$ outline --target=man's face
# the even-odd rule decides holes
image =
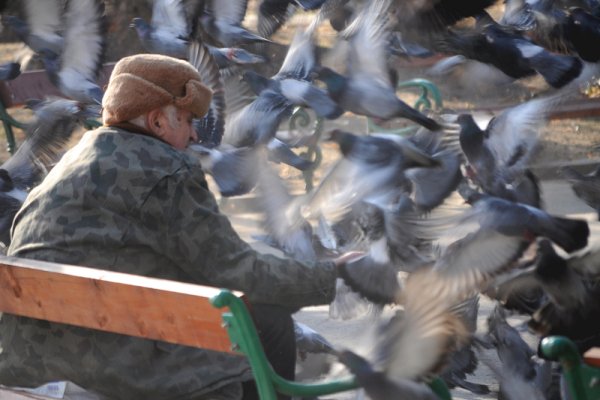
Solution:
[[[185,149],[189,143],[198,141],[198,137],[192,125],[193,114],[187,110],[178,109],[174,107],[170,109],[163,109],[163,110],[158,118],[160,124],[158,128],[157,136],[167,143],[180,150]]]

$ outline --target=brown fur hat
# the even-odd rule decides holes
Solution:
[[[202,84],[199,73],[192,65],[185,61],[166,56],[154,54],[139,54],[123,58],[116,64],[112,72],[102,101],[103,109],[103,123],[107,125],[128,121],[155,109],[171,104],[190,111],[198,117],[204,116],[208,110],[212,95],[211,90]]]

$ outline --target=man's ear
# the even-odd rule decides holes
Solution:
[[[147,129],[151,131],[156,137],[160,138],[164,137],[166,131],[167,125],[167,119],[165,113],[160,109],[156,109],[151,111],[146,114],[146,121]]]

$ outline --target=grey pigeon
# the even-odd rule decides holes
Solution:
[[[15,62],[9,62],[0,65],[0,80],[5,81],[14,79],[21,74],[20,64]]]
[[[359,115],[363,115],[380,120],[387,120],[398,117],[407,118],[431,130],[441,129],[439,124],[408,105],[397,97],[395,88],[390,80],[386,63],[387,57],[387,47],[390,25],[386,20],[389,16],[389,1],[371,2],[367,9],[347,28],[351,49],[348,61],[349,74],[345,76],[327,67],[320,67],[315,69],[315,76],[326,84],[330,97],[339,104],[341,108]]]
[[[231,47],[225,47],[221,48],[207,45],[206,46],[215,60],[219,69],[224,69],[232,66],[233,65],[240,65],[264,63],[267,60],[262,56],[258,55],[241,48]]]
[[[444,370],[440,376],[450,388],[459,387],[479,395],[490,393],[488,386],[472,382],[466,379],[467,374],[473,374],[478,365],[478,359],[473,348],[472,342],[469,341],[452,354],[448,359],[448,363]],[[456,305],[452,310],[463,319],[465,326],[470,334],[474,335],[477,329],[477,321],[479,306],[479,295],[477,294]]]
[[[61,33],[63,22],[62,16],[63,12],[62,2],[58,0],[23,0],[23,7],[26,21],[24,21],[14,16],[6,15],[2,15],[2,23],[10,27],[22,41],[30,47],[33,51],[38,52],[43,49],[47,49],[57,54],[61,54],[64,44],[64,39]]]
[[[479,21],[472,30],[460,33],[448,31],[445,50],[492,65],[512,77],[517,79],[540,74],[551,87],[560,88],[568,84],[579,76],[583,68],[583,63],[577,56],[554,54],[539,46],[523,35],[501,26],[487,13],[482,12],[476,16]]]
[[[535,178],[528,176],[527,167],[532,155],[537,147],[544,128],[550,117],[551,112],[560,104],[574,94],[570,87],[551,95],[531,100],[505,110],[490,120],[485,129],[480,128],[471,114],[461,114],[456,119],[460,127],[459,136],[460,146],[467,160],[469,177],[487,193],[512,200],[521,201],[528,199],[534,203],[537,196],[535,192]],[[517,188],[520,182],[525,180],[530,186],[529,195],[524,197]]]
[[[230,146],[208,147],[198,144],[190,144],[187,150],[188,154],[196,157],[200,160],[203,170],[208,174],[212,176],[219,189],[221,196],[226,197],[238,196],[247,193],[255,187],[256,183],[256,168],[258,167],[256,151],[252,148],[244,147],[237,148]]]
[[[247,30],[241,24],[245,17],[247,9],[248,0],[232,0],[228,1],[214,0],[207,0],[200,20],[203,27],[207,34],[211,36],[216,42],[223,46],[228,47],[255,42],[269,42],[271,41]]]
[[[82,0],[69,2],[65,15],[64,45],[60,54],[48,49],[41,49],[40,53],[50,79],[65,96],[83,103],[100,105],[102,101],[103,91],[95,82],[102,65],[102,59],[105,43],[105,27],[103,3],[97,0]]]
[[[259,96],[263,90],[269,89],[282,95],[293,105],[309,107],[320,117],[335,119],[344,112],[328,95],[325,91],[312,84],[311,73],[316,67],[316,50],[313,38],[313,32],[311,28],[304,30],[298,30],[289,48],[283,63],[276,75],[269,80],[252,71],[248,71],[244,74],[244,78]]]
[[[513,268],[515,262],[539,235],[547,237],[569,252],[584,248],[588,244],[589,228],[586,221],[552,216],[541,210],[525,205],[474,192],[466,196],[466,200],[473,208],[465,212],[447,233],[452,236],[461,238],[441,247],[438,261],[434,264],[434,269],[445,278],[448,290],[460,293],[471,290],[480,290],[486,287],[494,277]]]
[[[334,216],[343,214],[352,204],[362,200],[385,207],[393,207],[403,193],[411,193],[412,183],[405,174],[405,170],[418,167],[429,168],[438,167],[441,162],[420,149],[413,143],[407,139],[398,141],[387,137],[355,135],[349,132],[335,129],[328,133],[329,139],[337,143],[343,157],[322,180],[320,185],[311,193],[304,205],[308,213],[318,210],[330,218]]]
[[[345,350],[338,355],[339,360],[355,375],[359,385],[364,388],[369,397],[374,400],[398,400],[402,399],[421,400],[438,400],[439,398],[427,385],[407,379],[392,379],[383,372],[375,370],[371,364],[365,359],[349,350]]]
[[[226,102],[223,84],[218,65],[208,47],[198,41],[193,40],[188,48],[188,60],[198,71],[202,81],[213,93],[209,109],[207,115],[201,118],[194,118],[193,125],[201,144],[207,147],[213,147],[218,146],[221,142],[224,131],[226,107]]]
[[[182,59],[187,58],[188,52],[188,47],[191,30],[187,21],[185,11],[182,0],[153,0],[152,19],[150,23],[138,17],[132,19],[132,27],[134,27],[143,46],[149,52],[162,54]]]
[[[302,354],[313,353],[322,353],[333,354],[335,351],[333,345],[324,337],[313,329],[304,324],[294,320],[294,334],[295,332],[297,350]]]
[[[267,163],[264,152],[258,152],[261,156],[256,169],[258,198],[264,217],[263,222],[266,232],[273,237],[285,254],[293,258],[306,261],[316,261],[317,257],[313,243],[313,234],[311,225],[290,205],[294,199],[290,193],[289,189],[284,181],[277,173],[272,166]]]
[[[598,220],[600,220],[600,167],[598,167],[592,172],[587,174],[583,174],[571,167],[565,167],[560,170],[562,176],[566,178],[575,194],[589,206],[595,210],[598,216]]]
[[[418,379],[440,373],[453,353],[467,343],[469,335],[464,322],[452,309],[457,304],[461,302],[466,293],[455,293],[445,290],[446,282],[433,269],[421,269],[409,274],[396,298],[403,307],[390,321],[381,325],[377,337],[376,358],[375,365],[379,366],[390,379]]]
[[[27,135],[24,141],[12,156],[0,166],[0,201],[1,205],[0,222],[0,239],[7,247],[10,243],[10,230],[14,216],[24,201],[29,190],[40,182],[61,156],[77,125],[86,115],[80,104],[71,100],[61,99],[49,99],[34,106],[35,120],[26,127]]]

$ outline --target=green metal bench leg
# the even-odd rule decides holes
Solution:
[[[7,148],[10,154],[14,154],[16,147],[16,142],[12,128],[13,126],[21,129],[25,129],[26,125],[16,120],[9,115],[3,103],[0,100],[0,118],[2,122],[7,140]]]
[[[398,84],[397,88],[401,89],[417,87],[421,89],[420,95],[413,107],[420,111],[424,108],[431,109],[442,109],[442,100],[440,91],[433,83],[427,80],[418,78],[402,82]],[[397,134],[402,136],[410,134],[416,131],[418,127],[413,126],[405,128],[395,129],[386,129],[375,124],[371,118],[367,118],[367,132],[370,133],[375,132],[392,133]],[[433,97],[433,104],[429,97]]]
[[[600,399],[600,369],[589,366],[584,363],[575,344],[566,337],[558,336],[551,336],[543,339],[541,343],[541,353],[548,359],[561,362],[564,376],[574,400],[593,400]]]
[[[312,166],[308,169],[302,172],[305,183],[305,191],[309,193],[313,188],[314,171],[320,166],[322,159],[322,152],[319,145],[319,141],[322,134],[324,119],[319,117],[315,119],[315,124],[312,131],[310,144],[308,146],[306,151],[300,155],[308,160],[312,160]],[[309,124],[311,119],[306,110],[302,107],[297,107],[294,111],[289,122],[289,131],[295,130],[297,124],[303,127],[307,127]]]
[[[243,301],[228,290],[222,290],[219,294],[211,299],[211,303],[218,308],[228,307],[231,312],[222,314],[231,341],[237,349],[247,356],[256,382],[260,398],[264,400],[275,400],[277,392],[291,396],[308,397],[313,397],[351,390],[358,388],[355,378],[351,376],[338,379],[315,383],[302,383],[286,380],[275,373],[267,359],[252,320]],[[450,393],[442,380],[437,378],[429,383],[433,391],[443,400],[451,400]]]

